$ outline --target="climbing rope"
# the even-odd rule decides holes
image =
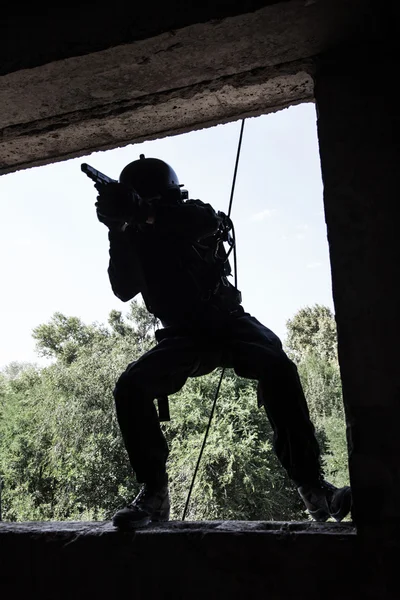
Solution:
[[[208,423],[199,455],[186,501],[186,502],[182,517],[182,521],[184,521],[186,516],[193,488],[207,439],[214,413],[220,389],[225,372],[225,368],[223,368],[221,372],[209,418]],[[229,219],[231,213],[239,161],[240,156],[245,119],[242,119],[235,165],[230,197],[228,213]],[[234,259],[234,276],[235,286],[237,289],[237,266],[236,243],[234,228],[232,224],[232,229],[233,245],[229,251],[228,256],[233,247]]]
[[[228,213],[228,217],[230,217],[232,206],[234,194],[237,173],[240,155],[242,142],[245,119],[243,119],[241,125],[237,152],[233,179],[230,198]]]

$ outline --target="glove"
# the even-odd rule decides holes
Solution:
[[[106,184],[96,184],[95,187],[99,192],[95,205],[98,219],[111,230],[122,230],[125,225],[133,223],[138,224],[145,223],[150,213],[150,206],[134,190],[123,184],[115,182]]]

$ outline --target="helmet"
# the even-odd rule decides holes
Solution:
[[[128,164],[122,171],[119,178],[120,182],[134,188],[139,195],[144,198],[152,198],[158,196],[163,196],[170,195],[173,190],[179,191],[179,197],[181,197],[179,180],[173,169],[166,163],[160,159],[152,158],[146,158],[142,153],[139,159]]]

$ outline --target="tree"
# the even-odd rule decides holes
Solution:
[[[133,478],[116,419],[112,392],[117,378],[128,365],[154,344],[154,328],[158,325],[141,304],[132,301],[125,317],[118,310],[110,313],[107,325],[96,324],[86,325],[78,319],[57,313],[48,322],[35,328],[35,338],[42,353],[53,358],[53,364],[44,368],[9,369],[0,374],[0,472],[6,482],[3,492],[4,518],[9,520],[78,519],[104,519],[133,498],[139,487]],[[207,443],[194,488],[188,514],[188,519],[299,519],[305,516],[304,507],[272,450],[272,432],[263,409],[257,407],[254,381],[240,378],[227,369]],[[206,376],[189,380],[183,389],[171,398],[171,423],[162,425],[171,449],[168,466],[171,484],[173,518],[181,518],[206,427],[220,372],[216,371]],[[312,336],[307,344],[303,331],[301,360],[298,366],[323,451],[323,459],[327,474],[335,482],[343,484],[347,471],[343,413],[339,372],[334,351],[330,359],[315,349],[330,347],[323,339],[317,344]],[[328,327],[319,328],[306,320],[308,331],[327,331],[329,340],[332,330]]]
[[[37,368],[37,364],[33,363],[21,361],[13,361],[6,366],[1,370],[6,379],[12,380],[18,378],[20,374],[24,371]]]
[[[297,364],[300,376],[309,407],[311,418],[316,428],[316,434],[322,450],[322,461],[327,478],[338,486],[348,485],[349,481],[345,415],[344,412],[340,372],[337,355],[337,340],[335,319],[329,308],[317,304],[312,307],[306,307],[299,310],[287,324],[288,333],[286,343],[287,353]]]
[[[102,518],[133,494],[135,487],[115,416],[112,391],[118,376],[151,342],[148,321],[136,303],[131,304],[129,316],[131,320],[138,316],[133,325],[116,315],[109,317],[113,323],[119,322],[121,332],[97,324],[85,325],[80,320],[56,313],[48,323],[35,329],[35,338],[42,353],[56,359],[52,365],[34,373],[25,373],[13,380],[7,379],[0,421],[0,470],[5,478],[4,499],[5,518],[12,520]]]
[[[232,370],[226,370],[209,435],[195,483],[188,513],[188,519],[196,520],[207,519],[235,519],[250,520],[259,519],[280,520],[301,518],[304,510],[294,487],[279,464],[272,448],[272,431],[264,411],[257,406],[255,382],[237,377]],[[170,446],[169,471],[171,483],[172,516],[177,519],[181,518],[204,436],[220,373],[217,371],[207,376],[189,380],[183,390],[171,398],[171,425],[165,429]]]
[[[295,314],[293,318],[288,320],[286,324],[288,332],[286,342],[286,348],[289,355],[296,363],[300,362],[308,352],[312,351],[323,359],[330,360],[337,360],[337,339],[336,324],[334,316],[329,308],[321,305],[316,304],[312,307],[306,307],[301,309]]]
[[[298,369],[304,392],[306,396],[312,420],[318,422],[332,415],[343,414],[343,409],[342,388],[339,367],[337,360],[328,360],[318,355],[314,350],[305,353],[303,358],[298,365]]]
[[[36,349],[41,356],[59,359],[68,365],[75,360],[81,348],[90,345],[97,336],[108,337],[108,331],[102,327],[98,327],[94,324],[90,325],[85,325],[78,317],[67,317],[57,311],[50,320],[50,322],[40,325],[34,329],[32,334],[36,342]]]
[[[138,484],[134,481],[116,420],[112,392],[116,379],[126,366],[154,343],[152,317],[136,303],[132,303],[127,317],[115,311],[110,314],[109,327],[93,324],[89,326],[58,313],[44,326],[36,327],[35,336],[41,350],[56,359],[52,365],[7,381],[6,400],[0,425],[0,468],[5,478],[4,499],[5,518],[10,520],[71,519],[108,519],[116,509],[132,499],[138,490]],[[302,515],[302,507],[295,491],[277,462],[272,450],[272,433],[263,410],[257,408],[254,382],[238,378],[229,370],[225,378],[216,413],[192,498],[188,518],[289,518]],[[171,399],[172,421],[164,427],[171,449],[169,464],[174,519],[181,517],[203,437],[219,374],[215,372],[205,377],[190,380],[184,388]]]

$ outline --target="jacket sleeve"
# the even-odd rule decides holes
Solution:
[[[109,238],[110,246],[109,253],[110,257],[108,271],[111,286],[114,293],[119,299],[125,302],[130,300],[142,291],[142,283],[143,281],[141,268],[133,246],[130,239],[128,231],[121,232],[113,231],[109,231]]]
[[[210,204],[206,204],[199,200],[190,200],[176,205],[163,205],[155,207],[155,221],[154,226],[157,231],[161,233],[174,233],[188,237],[189,239],[196,240],[209,236],[216,232],[221,222],[221,219]]]

